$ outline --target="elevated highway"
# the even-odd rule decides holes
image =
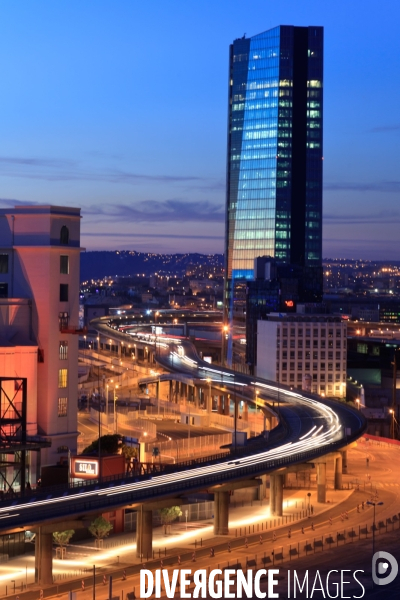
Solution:
[[[199,358],[194,347],[189,341],[163,338],[153,341],[157,345],[156,360],[168,370],[202,380],[210,379],[223,385],[233,393],[239,389],[242,397],[248,393],[249,402],[253,397],[254,389],[258,389],[260,402],[268,401],[276,404],[284,431],[281,440],[274,445],[257,446],[257,451],[249,444],[247,454],[191,468],[180,469],[178,465],[172,472],[151,477],[133,478],[125,477],[113,483],[102,483],[77,489],[68,489],[50,494],[39,490],[30,498],[26,496],[12,500],[3,500],[0,504],[0,526],[3,531],[29,527],[50,521],[63,521],[67,513],[70,518],[113,510],[117,508],[141,504],[158,499],[165,499],[210,488],[214,486],[252,478],[295,464],[313,460],[344,447],[359,437],[364,431],[365,423],[361,413],[343,404],[279,386],[275,383],[236,373],[226,368],[210,365]],[[126,335],[112,329],[102,320],[94,326],[101,332],[105,326],[108,337]]]

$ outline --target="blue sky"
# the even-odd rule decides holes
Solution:
[[[157,252],[223,252],[224,225],[228,47],[235,37],[250,36],[280,24],[325,26],[324,186],[324,256],[399,260],[400,190],[399,158],[400,132],[400,38],[398,28],[400,5],[392,0],[358,0],[333,2],[253,0],[155,0],[146,2],[134,0],[18,0],[3,0],[0,5],[1,140],[0,161],[0,204],[3,208],[19,202],[78,206],[83,209],[82,242],[87,249],[132,249]]]

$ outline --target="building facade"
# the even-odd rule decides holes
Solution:
[[[258,320],[257,339],[257,376],[325,396],[346,398],[347,325],[347,321],[339,317],[327,316],[309,316],[293,314],[289,315],[270,315],[268,320]]]
[[[77,452],[77,430],[78,336],[80,245],[80,209],[54,206],[20,206],[12,209],[0,210],[0,312],[2,324],[0,342],[0,376],[27,377],[28,399],[28,434],[45,436],[51,443],[51,447],[41,450],[41,466],[56,464],[60,453]]]
[[[229,108],[227,165],[226,244],[225,248],[226,276],[224,293],[225,319],[230,321],[235,309],[235,282],[254,279],[254,258],[261,256],[270,256],[283,263],[297,265],[304,269],[303,302],[317,302],[322,300],[322,204],[323,80],[323,27],[308,27],[280,26],[252,37],[237,39],[230,47],[229,84]]]

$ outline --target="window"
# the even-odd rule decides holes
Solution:
[[[0,273],[3,274],[7,274],[8,272],[9,264],[9,259],[8,254],[0,254]]]
[[[287,364],[288,363],[284,362],[282,364],[282,370],[285,371],[287,370]]]
[[[296,329],[292,328],[290,330],[290,336],[293,337],[295,336],[295,330]]]
[[[298,340],[298,348],[303,348],[303,342],[302,340]]]
[[[60,341],[59,344],[59,359],[62,360],[67,360],[68,358],[68,342],[66,341]]]
[[[293,371],[295,370],[295,364],[294,362],[290,362],[290,370]]]
[[[68,398],[66,397],[59,397],[58,400],[58,417],[66,417],[67,415],[68,402]]]
[[[294,383],[294,372],[293,374],[291,373],[289,377],[289,381],[292,383]]]
[[[8,298],[8,284],[6,283],[0,282],[0,298]]]
[[[314,337],[318,337],[318,330],[319,329],[315,328],[313,330],[313,335]]]
[[[61,227],[60,234],[60,244],[63,245],[68,245],[69,243],[69,231],[68,229],[65,225]]]
[[[60,302],[67,302],[68,300],[68,284],[60,284]]]
[[[283,332],[282,333],[283,337],[287,337],[287,328],[283,328]]]
[[[67,387],[68,379],[68,370],[64,368],[63,369],[59,369],[58,386],[60,388],[65,388]]]
[[[61,255],[60,258],[60,273],[63,274],[69,274],[69,256],[67,255]]]

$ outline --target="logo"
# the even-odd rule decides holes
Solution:
[[[394,581],[398,573],[398,564],[395,558],[390,553],[382,551],[374,553],[372,560],[372,576],[373,582],[377,585],[386,585]],[[386,575],[383,578],[382,575]]]

